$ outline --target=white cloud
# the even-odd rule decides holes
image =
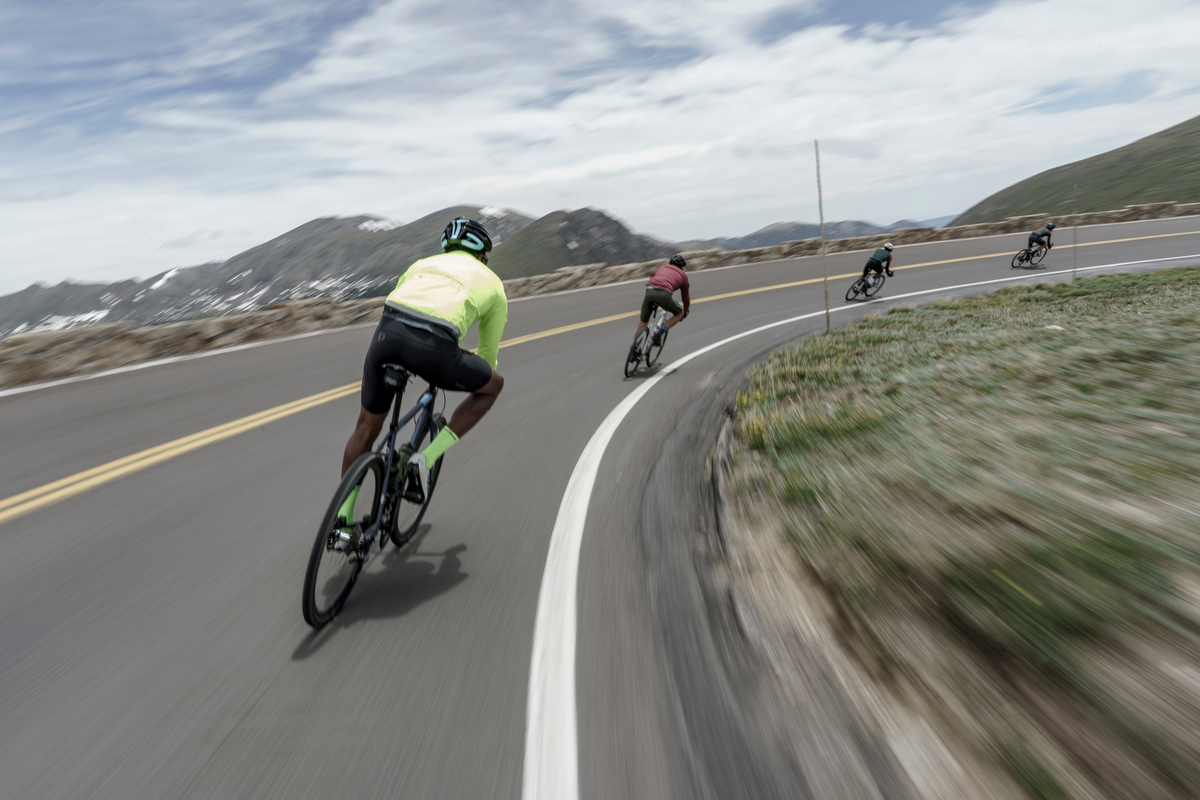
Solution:
[[[128,112],[131,128],[81,140],[69,154],[52,159],[36,148],[1,169],[0,245],[13,264],[0,279],[0,291],[14,291],[36,277],[110,279],[227,257],[318,215],[369,213],[407,220],[449,204],[474,202],[537,213],[587,204],[609,209],[641,230],[679,239],[743,233],[772,221],[816,218],[812,139],[821,138],[827,219],[860,218],[881,222],[958,212],[1008,183],[1049,167],[1117,146],[1195,115],[1199,86],[1192,40],[1200,18],[1196,0],[1149,0],[1133,5],[1087,0],[1011,0],[981,11],[965,11],[926,30],[822,26],[803,29],[764,47],[750,33],[775,2],[609,3],[601,14],[582,5],[536,1],[525,4],[484,3],[469,9],[393,1],[334,34],[305,66],[246,101],[231,102],[220,88],[147,102]],[[229,52],[248,45],[245,31],[228,35]],[[165,255],[162,242],[185,243]]]

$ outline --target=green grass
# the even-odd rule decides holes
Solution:
[[[1040,173],[992,195],[962,214],[951,225],[997,221],[1009,216],[1032,214],[1061,215],[1071,213],[1073,188],[1078,185],[1078,212],[1115,210],[1133,204],[1174,201],[1181,203],[1200,202],[1200,116],[1190,120],[1117,149]]]
[[[1197,580],[1200,553],[1200,267],[1006,289],[984,297],[897,310],[776,353],[753,373],[738,401],[740,435],[772,466],[775,494],[785,504],[789,534],[806,569],[829,594],[846,641],[876,677],[895,686],[951,682],[987,734],[983,743],[1035,797],[1066,796],[1062,783],[1040,766],[1045,760],[1010,747],[1040,713],[1028,697],[1051,695],[1067,717],[1089,721],[1077,734],[1050,727],[1045,736],[1093,781],[1113,788],[1126,776],[1145,773],[1145,796],[1165,796],[1200,779],[1200,697],[1181,705],[1134,702],[1133,680],[1173,685],[1162,663],[1196,664],[1200,653],[1200,620],[1181,583]],[[944,643],[931,678],[928,641]]]

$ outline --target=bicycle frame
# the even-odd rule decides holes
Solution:
[[[390,486],[391,471],[398,466],[394,464],[395,441],[400,428],[406,424],[420,413],[423,417],[415,427],[409,446],[415,451],[421,439],[428,428],[433,416],[433,405],[438,391],[437,387],[430,384],[414,406],[400,418],[399,413],[403,387],[397,388],[397,395],[393,405],[393,418],[387,435],[374,450],[384,459],[385,467],[383,482],[384,487]]]

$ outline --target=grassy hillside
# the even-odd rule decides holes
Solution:
[[[795,551],[795,577],[824,594],[829,622],[860,663],[967,750],[987,757],[1031,798],[1191,798],[1200,782],[1200,703],[1193,666],[1200,643],[1200,506],[1196,504],[1200,430],[1196,404],[1200,351],[1200,267],[1110,276],[1070,282],[1013,287],[987,296],[897,309],[777,352],[754,373],[738,401],[740,430],[765,475],[734,476],[733,486],[759,486]],[[1001,787],[993,797],[1016,796]]]
[[[1046,171],[1011,186],[987,198],[958,217],[952,224],[957,225],[997,221],[1009,216],[1044,213],[1052,215],[1070,213],[1073,184],[1078,184],[1078,212],[1118,209],[1131,204],[1173,201],[1183,203],[1200,202],[1200,116],[1195,118],[1112,151]]]

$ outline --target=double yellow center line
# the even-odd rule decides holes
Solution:
[[[0,501],[0,524],[19,516],[186,453],[302,411],[358,392],[360,386],[357,382],[279,406],[124,457]]]
[[[357,393],[361,383],[355,382],[279,406],[126,456],[0,501],[0,524],[170,459],[319,405]],[[501,348],[507,347],[636,316],[637,310],[584,321],[506,340],[500,343]],[[699,304],[736,297],[779,290],[822,282],[823,278],[812,278],[698,298],[692,303]],[[918,263],[905,266],[905,270],[917,268],[1008,256],[1010,252],[1005,252]],[[1198,234],[1199,230],[1084,243],[1080,247]],[[858,276],[859,272],[830,276],[828,280],[841,280]]]

